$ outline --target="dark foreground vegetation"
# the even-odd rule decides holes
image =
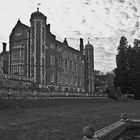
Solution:
[[[123,94],[134,94],[134,98],[136,99],[140,99],[140,40],[136,39],[134,40],[133,45],[130,45],[127,40],[127,38],[123,36],[124,37],[121,37],[119,45],[117,51],[118,49],[118,54],[116,56],[116,64],[117,68],[114,69],[114,72],[115,76],[114,81],[115,89],[117,89],[117,87],[120,87]]]
[[[122,112],[126,112],[129,118],[140,118],[140,112],[139,105],[140,107],[140,102],[136,100],[124,99],[121,101],[117,101],[110,99],[101,99],[98,98],[94,99],[45,99],[31,100],[27,99],[11,100],[0,99],[0,140],[81,140],[83,136],[82,135],[82,131],[85,126],[89,125],[93,126],[96,130],[100,129],[120,119],[120,115]]]

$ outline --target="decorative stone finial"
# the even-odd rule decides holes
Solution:
[[[39,12],[39,7],[41,4],[42,3],[37,3],[38,7],[37,8],[37,12]]]
[[[125,113],[121,113],[121,120],[127,120],[127,114]]]
[[[91,38],[88,38],[88,45],[89,43],[89,39]]]
[[[92,138],[94,136],[95,132],[94,128],[90,126],[86,126],[83,130],[83,134],[85,138]]]
[[[21,23],[20,19],[19,17],[17,23]]]
[[[67,45],[68,47],[68,43],[66,38],[65,37],[63,43]]]

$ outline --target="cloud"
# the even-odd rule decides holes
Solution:
[[[126,1],[124,0],[118,0],[119,2],[124,3]]]
[[[0,47],[4,39],[1,35],[0,38]]]
[[[73,33],[77,36],[81,35],[81,32],[79,31],[74,31]]]
[[[39,2],[41,3],[40,10],[42,12],[47,16],[47,23],[51,23],[51,31],[55,34],[57,39],[61,41],[66,37],[71,47],[79,49],[79,38],[83,37],[85,45],[87,42],[88,38],[90,38],[90,43],[93,44],[95,53],[95,68],[100,69],[106,71],[112,70],[115,66],[115,56],[117,52],[117,47],[119,43],[121,36],[126,36],[131,43],[134,38],[140,39],[140,29],[139,25],[140,17],[140,0],[75,0],[77,1],[71,0],[63,0],[59,1],[53,0],[26,0],[22,1],[16,0],[10,1],[6,0],[1,2],[0,8],[1,12],[0,13],[0,17],[5,20],[1,20],[0,35],[0,41],[8,41],[9,35],[16,23],[18,18],[20,18],[24,24],[30,25],[29,19],[32,12],[36,11],[37,3]]]

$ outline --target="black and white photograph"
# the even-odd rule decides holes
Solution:
[[[140,140],[140,47],[140,0],[0,0],[0,140]]]

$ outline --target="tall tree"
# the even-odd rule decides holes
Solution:
[[[120,87],[122,92],[123,94],[124,92],[124,94],[128,92],[129,89],[128,88],[129,83],[128,80],[128,61],[127,57],[128,45],[127,38],[123,36],[122,36],[120,40],[120,43],[117,50],[118,50],[118,54],[116,56],[116,63],[117,67],[114,71],[115,75],[114,81],[115,89],[118,87]]]
[[[134,48],[132,48],[129,44],[127,51],[127,56],[128,70],[128,88],[129,92],[132,92],[134,88],[134,84],[133,81],[135,81],[135,72],[134,74],[135,70],[135,57],[136,53]]]
[[[131,65],[130,70],[131,75],[129,77],[131,78],[129,78],[131,82],[130,82],[132,85],[133,91],[135,95],[135,98],[139,98],[140,100],[140,41],[136,39],[135,38],[133,45],[134,43],[134,46],[132,52],[131,51],[132,56],[131,59],[133,60],[131,60],[133,64]]]

